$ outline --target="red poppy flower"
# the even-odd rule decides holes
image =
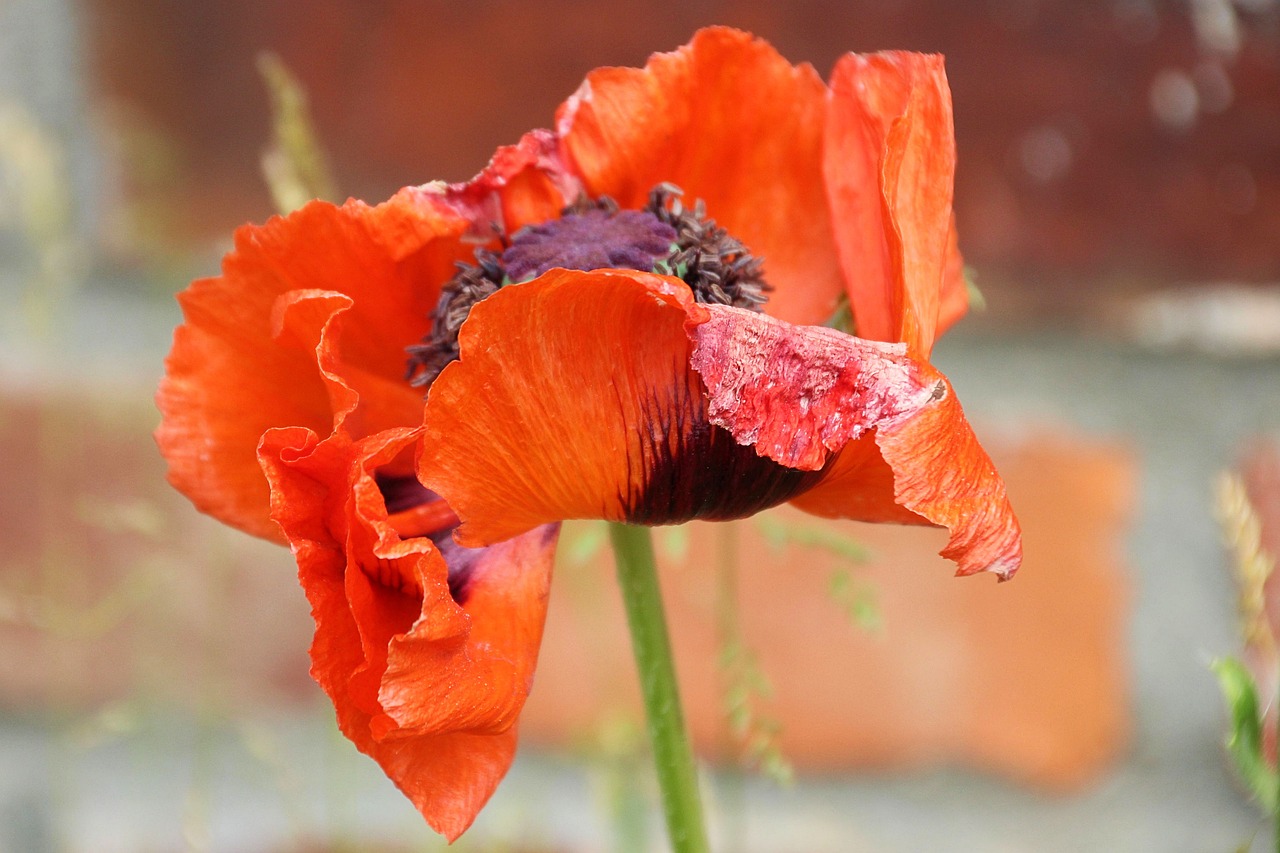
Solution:
[[[935,337],[966,310],[951,209],[954,151],[949,96],[940,58],[901,53],[844,57],[826,86],[809,65],[791,66],[766,43],[730,29],[708,29],[675,53],[655,55],[644,69],[599,68],[559,110],[553,131],[532,131],[467,184],[407,188],[382,205],[319,203],[240,231],[219,277],[196,282],[179,298],[185,312],[158,396],[164,421],[156,434],[174,483],[203,510],[232,525],[292,546],[316,622],[312,673],[334,702],[342,731],[381,765],[436,829],[452,839],[465,830],[507,770],[536,659],[559,519],[582,517],[655,524],[742,517],[786,500],[825,516],[946,526],[952,534],[945,553],[964,574],[987,570],[1008,578],[1021,562],[1020,536],[1003,485],[971,432],[950,385],[927,361]],[[847,298],[859,338],[821,326]]]

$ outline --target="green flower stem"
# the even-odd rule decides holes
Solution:
[[[702,814],[696,768],[683,718],[649,528],[609,522],[609,526],[646,712],[647,723],[672,849],[678,853],[706,853],[709,849]]]

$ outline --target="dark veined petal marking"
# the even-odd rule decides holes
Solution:
[[[423,483],[445,497],[462,521],[455,538],[466,546],[497,543],[544,523],[569,518],[595,518],[651,524],[674,523],[696,518],[734,518],[787,499],[818,478],[765,459],[711,423],[701,380],[688,364],[692,347],[686,332],[687,308],[696,303],[687,285],[678,279],[635,271],[609,270],[586,272],[558,269],[527,283],[507,287],[475,306],[460,336],[461,358],[444,370],[430,389],[419,474]]]
[[[641,408],[646,414],[637,444],[628,450],[628,466],[632,472],[626,493],[620,495],[629,522],[648,525],[675,524],[695,519],[726,520],[745,517],[786,501],[812,487],[823,475],[823,471],[804,471],[784,466],[759,455],[753,447],[737,443],[728,431],[711,423],[702,388],[690,388],[691,377],[683,364],[673,364],[670,376],[686,378],[658,388],[650,388]]]

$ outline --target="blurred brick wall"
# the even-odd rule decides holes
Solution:
[[[676,48],[699,26],[718,22],[744,27],[768,38],[793,61],[809,60],[824,74],[842,51],[905,48],[946,53],[955,101],[960,160],[957,207],[965,253],[985,278],[1017,279],[1070,301],[1136,283],[1237,278],[1262,282],[1280,277],[1280,5],[1268,0],[1204,2],[1191,2],[1012,0],[960,5],[932,0],[772,3],[760,0],[659,5],[606,2],[473,3],[345,0],[191,3],[150,0],[86,0],[84,21],[99,104],[123,123],[146,128],[169,147],[124,171],[135,192],[158,197],[184,237],[223,238],[235,224],[271,213],[256,168],[268,131],[267,102],[253,63],[258,50],[277,50],[311,90],[316,118],[345,192],[371,199],[384,198],[401,185],[437,178],[464,179],[484,164],[494,147],[550,122],[554,108],[598,64],[641,64],[650,51]]]

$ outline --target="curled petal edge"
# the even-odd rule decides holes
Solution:
[[[711,421],[760,454],[784,465],[816,471],[831,466],[822,480],[793,501],[800,508],[823,515],[877,521],[908,520],[891,507],[867,502],[867,490],[888,499],[882,465],[867,453],[871,439],[892,476],[892,503],[928,522],[948,528],[952,536],[941,554],[956,563],[961,576],[988,570],[1002,579],[1010,579],[1022,562],[1021,535],[1002,480],[971,429],[949,381],[929,364],[908,355],[905,346],[864,341],[824,327],[794,326],[731,306],[691,306],[687,331],[694,348],[691,363],[706,385]],[[839,456],[847,452],[856,464],[842,470]]]
[[[941,56],[895,51],[870,54],[845,54],[831,74],[826,125],[824,164],[828,199],[847,290],[859,335],[869,339],[906,342],[913,355],[927,359],[938,334],[963,314],[967,304],[952,212],[955,147],[950,93]]]
[[[411,190],[403,190],[388,201],[373,207],[354,200],[340,206],[315,201],[288,215],[236,230],[234,249],[224,257],[221,275],[196,281],[178,297],[185,319],[177,329],[156,399],[163,418],[154,436],[168,464],[168,479],[201,510],[249,533],[283,543],[284,538],[269,517],[269,494],[254,454],[264,431],[276,427],[307,427],[323,435],[337,416],[317,368],[315,351],[291,345],[288,327],[280,321],[281,301],[307,302],[308,295],[323,293],[349,301],[347,327],[334,368],[348,375],[361,393],[367,431],[417,422],[420,404],[412,390],[398,380],[405,366],[397,348],[418,340],[427,331],[429,310],[463,250],[459,238],[468,224],[453,212]]]
[[[500,230],[511,234],[525,225],[555,218],[562,208],[574,201],[583,189],[578,177],[565,161],[559,138],[551,131],[539,129],[527,133],[514,145],[500,147],[483,170],[468,182],[460,184],[434,182],[417,189],[433,197],[472,223],[471,238],[486,242],[493,239]]]
[[[312,673],[333,702],[342,732],[376,761],[436,830],[453,840],[465,830],[506,773],[515,752],[516,722],[530,688],[545,615],[556,529],[548,526],[468,557],[466,599],[459,604],[450,589],[450,567],[432,541],[424,536],[403,538],[396,532],[374,474],[386,470],[406,470],[421,438],[421,427],[392,428],[355,439],[347,426],[361,405],[359,393],[337,369],[335,340],[351,301],[341,294],[294,292],[280,299],[273,314],[278,334],[296,348],[312,347],[335,414],[331,433],[323,439],[312,429],[300,427],[269,429],[259,444],[258,457],[270,489],[272,516],[291,545],[316,624]]]

